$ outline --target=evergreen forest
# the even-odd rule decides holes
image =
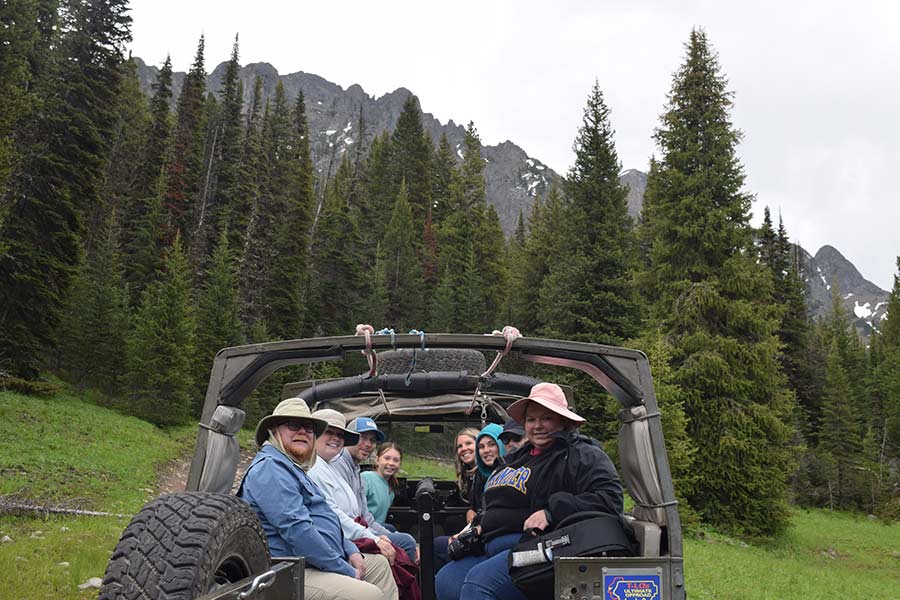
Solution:
[[[885,322],[865,343],[856,335],[835,282],[831,315],[814,321],[807,312],[802,265],[784,222],[765,211],[762,227],[751,227],[751,199],[737,150],[742,136],[730,120],[734,96],[705,31],[690,31],[657,126],[643,212],[638,222],[628,215],[611,114],[599,80],[587,93],[581,126],[572,133],[576,159],[562,182],[540,198],[508,239],[486,194],[479,131],[469,122],[461,160],[445,139],[431,139],[423,129],[420,102],[410,94],[393,129],[345,154],[331,179],[316,181],[304,96],[288,97],[281,85],[267,98],[258,79],[245,104],[236,36],[219,94],[207,92],[206,50],[202,36],[178,97],[173,99],[172,61],[165,60],[150,97],[142,95],[126,46],[131,39],[127,0],[7,0],[0,10],[0,387],[37,394],[60,382],[103,395],[111,405],[163,427],[197,420],[214,354],[223,347],[269,340],[352,334],[359,322],[406,331],[486,333],[512,323],[525,335],[638,347],[650,356],[676,487],[689,524],[705,523],[741,535],[769,537],[786,528],[790,505],[856,510],[900,520],[900,259]],[[614,440],[615,411],[607,398],[584,393],[578,404],[596,438]],[[273,407],[280,382],[274,381],[249,409],[248,424]]]

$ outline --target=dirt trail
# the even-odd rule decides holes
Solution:
[[[168,494],[185,490],[189,470],[193,455],[193,451],[188,455],[165,464],[159,469],[158,482],[158,495]],[[235,480],[232,491],[235,492],[255,453],[249,450],[242,450],[239,459]]]

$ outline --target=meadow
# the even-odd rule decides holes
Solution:
[[[82,516],[22,513],[0,515],[0,539],[10,538],[0,545],[0,597],[24,599],[79,599],[96,597],[97,589],[78,590],[78,586],[92,577],[102,577],[108,557],[131,516],[157,494],[159,473],[171,462],[184,457],[191,449],[196,428],[184,427],[164,430],[101,407],[70,393],[42,399],[0,391],[0,497],[30,498],[43,504],[111,513],[124,516]],[[685,541],[686,586],[690,600],[746,600],[855,599],[900,600],[900,524],[888,524],[856,514],[796,509],[789,529],[774,540],[750,543],[707,530]],[[404,457],[403,473],[413,478],[424,474],[452,478],[452,466],[410,454]],[[241,443],[249,449],[251,435],[240,435]]]

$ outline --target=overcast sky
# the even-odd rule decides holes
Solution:
[[[900,3],[894,0],[755,1],[610,1],[456,0],[451,3],[399,1],[332,1],[132,0],[133,54],[158,67],[170,53],[175,70],[188,70],[200,34],[205,34],[207,70],[228,59],[235,32],[240,34],[240,63],[269,62],[282,74],[302,71],[319,75],[345,88],[357,82],[375,98],[403,86],[417,94],[423,108],[444,123],[474,121],[485,144],[493,145],[509,139],[562,174],[573,160],[572,144],[590,88],[596,78],[609,104],[621,166],[646,171],[651,154],[658,151],[651,139],[692,26],[704,27],[734,94],[733,122],[745,135],[739,151],[746,171],[746,189],[755,195],[754,224],[760,221],[764,204],[783,217],[790,237],[812,253],[830,243],[856,265],[867,279],[890,291],[900,248],[900,198],[895,180],[900,153]]]

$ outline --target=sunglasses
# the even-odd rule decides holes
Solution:
[[[300,431],[304,431],[308,433],[315,433],[315,427],[312,423],[300,421],[288,421],[284,423],[285,426],[290,432],[295,433]]]

